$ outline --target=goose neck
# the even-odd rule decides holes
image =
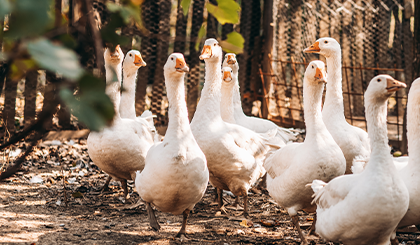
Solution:
[[[316,134],[327,132],[327,130],[322,119],[322,114],[321,110],[322,106],[322,95],[324,86],[322,83],[309,85],[310,82],[305,76],[304,81],[304,88],[303,92],[304,100],[304,117],[306,128],[306,139],[315,138]]]
[[[165,83],[167,90],[167,96],[169,104],[168,113],[169,119],[168,128],[165,137],[172,135],[179,136],[179,134],[183,134],[190,131],[188,113],[185,98],[184,73],[180,74],[171,74],[165,73]]]
[[[410,160],[410,163],[415,160],[420,158],[420,97],[419,99],[420,87],[415,86],[418,84],[414,84],[411,88],[408,98],[407,109],[407,128],[408,148]],[[417,164],[419,168],[420,168],[420,164]]]
[[[221,116],[223,120],[223,121],[234,124],[235,123],[234,114],[233,96],[234,92],[234,86],[232,83],[226,84],[228,83],[223,82],[221,88]]]
[[[120,112],[122,118],[129,118],[133,119],[136,117],[135,106],[135,100],[136,84],[137,72],[135,72],[128,70],[124,70],[123,78],[122,91],[121,97]]]
[[[374,170],[389,168],[394,167],[390,153],[390,149],[388,145],[387,128],[387,98],[376,98],[367,94],[366,93],[365,101],[366,99],[365,105],[366,109],[365,109],[368,131],[368,135],[370,140],[371,150],[371,157],[366,169],[376,169]]]
[[[222,81],[221,70],[221,59],[217,62],[212,61],[207,59],[205,60],[206,64],[205,71],[205,81],[203,89],[201,93],[201,97],[196,110],[194,117],[197,120],[218,121],[222,120],[221,117],[220,107],[221,101],[221,85]]]
[[[323,110],[329,117],[333,117],[337,118],[337,117],[345,121],[344,112],[343,98],[342,91],[342,82],[341,59],[341,53],[336,53],[331,56],[326,58],[327,62],[328,80],[326,87],[326,94],[324,106]]]
[[[114,106],[114,110],[115,112],[114,116],[114,120],[120,118],[119,107],[120,103],[120,99],[121,77],[121,64],[116,65],[118,66],[105,66],[106,72],[106,88],[105,92],[109,97]],[[114,80],[114,74],[115,72],[117,76],[117,80]]]

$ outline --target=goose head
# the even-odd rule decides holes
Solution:
[[[213,38],[209,38],[211,39],[207,39],[204,44],[203,49],[200,56],[199,57],[201,60],[218,62],[219,61],[220,61],[223,55],[222,49],[217,40]]]
[[[324,62],[323,62],[319,60],[314,60],[316,61],[311,61],[306,69],[305,73],[305,77],[309,79],[307,80],[312,83],[319,84],[327,83],[327,76]]]
[[[124,58],[124,54],[120,47],[120,45],[118,45],[114,48],[116,49],[112,52],[110,49],[111,48],[106,48],[105,52],[104,53],[104,58],[105,64],[115,66],[122,63],[122,62]]]
[[[328,37],[318,39],[314,44],[304,50],[304,52],[309,53],[315,53],[320,54],[327,58],[332,56],[332,55],[337,53],[341,53],[341,49],[340,45],[334,38]]]
[[[365,93],[365,97],[373,98],[377,98],[379,100],[387,100],[394,92],[406,87],[406,84],[403,83],[399,81],[388,75],[379,75],[377,76],[376,76],[371,80]]]
[[[123,69],[125,72],[130,71],[137,71],[140,67],[145,66],[146,66],[146,62],[143,59],[140,52],[137,50],[131,50],[126,54],[123,65]]]
[[[229,67],[223,67],[222,70],[222,79],[224,84],[229,85],[233,84],[233,72],[231,68]]]
[[[233,72],[234,70],[236,74],[239,68],[239,66],[236,57],[237,56],[233,53],[227,53],[224,58],[223,65],[223,67],[228,67],[232,68]]]
[[[177,77],[178,77],[185,74],[184,73],[189,71],[189,69],[187,65],[186,64],[183,54],[179,53],[173,53],[168,57],[167,61],[164,66],[164,71],[165,75],[167,75]]]

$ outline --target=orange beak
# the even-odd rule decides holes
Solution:
[[[146,61],[145,63],[141,56],[136,54],[135,56],[134,63],[136,66],[146,66]]]
[[[230,71],[224,71],[223,74],[223,81],[228,82],[230,82],[232,79]]]
[[[403,83],[394,79],[386,79],[387,81],[387,88],[386,88],[388,92],[394,92],[399,90],[400,89],[408,87]]]
[[[315,78],[321,82],[327,83],[326,82],[326,81],[323,73],[321,69],[317,68],[316,67],[316,71]]]
[[[304,52],[307,53],[316,53],[320,52],[319,43],[318,41],[316,42],[308,48],[304,49]]]
[[[227,63],[230,64],[235,64],[236,62],[236,60],[233,55],[227,55]]]
[[[177,58],[176,60],[176,64],[175,69],[179,72],[189,72],[189,69],[185,62],[185,60],[180,58]]]
[[[207,45],[204,45],[201,55],[199,56],[200,60],[207,59],[211,57],[212,55],[212,53],[211,46]]]

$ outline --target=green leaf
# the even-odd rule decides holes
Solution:
[[[19,0],[14,2],[14,10],[11,16],[10,22],[10,26],[9,31],[5,33],[5,36],[14,39],[39,35],[53,25],[52,0]]]
[[[183,10],[184,16],[187,16],[191,2],[191,0],[182,0],[180,6],[181,4],[181,6]]]
[[[234,31],[228,34],[227,35],[227,39],[220,42],[220,44],[225,52],[233,53],[238,54],[243,53],[244,43],[245,40],[244,39],[240,33]]]
[[[27,42],[27,48],[29,53],[32,57],[38,64],[41,67],[60,74],[72,80],[76,80],[81,77],[84,71],[80,64],[77,56],[75,52],[62,46],[56,45],[44,38],[40,38],[33,41]]]
[[[198,52],[200,44],[202,39],[206,34],[206,29],[207,23],[205,22],[203,22],[201,27],[198,33],[197,39],[195,45],[195,50],[197,50]]]
[[[12,10],[12,6],[9,0],[0,0],[0,19],[3,20],[5,15],[9,14]]]
[[[93,90],[83,91],[81,95],[76,98],[70,90],[66,88],[62,88],[59,93],[61,98],[66,104],[70,109],[73,115],[75,116],[90,129],[94,131],[98,131],[104,128],[108,123],[112,121],[114,114],[114,109],[113,104],[107,95],[102,91],[97,91]]]
[[[138,23],[140,24],[141,22],[140,10],[140,6],[133,4],[123,5],[119,5],[111,2],[107,2],[107,7],[109,11],[114,13],[118,12],[123,19],[125,24],[126,24],[130,23],[131,19],[133,19]]]
[[[238,3],[237,3],[233,0],[217,0],[218,5],[217,6],[210,3],[206,3],[206,7],[209,13],[213,15],[218,21],[220,23],[223,25],[226,23],[238,24],[239,20],[239,12],[241,8],[240,7]]]
[[[15,59],[11,65],[10,74],[11,78],[15,80],[18,80],[24,77],[27,71],[36,67],[34,60],[30,59]]]

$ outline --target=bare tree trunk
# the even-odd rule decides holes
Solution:
[[[178,52],[183,53],[185,52],[186,36],[186,30],[188,18],[188,12],[187,15],[184,15],[183,10],[180,4],[182,0],[178,0],[177,13],[176,31],[176,35],[174,45],[174,52]]]
[[[162,100],[165,93],[164,75],[162,71],[165,63],[167,59],[169,44],[169,39],[170,33],[169,26],[169,22],[171,7],[172,3],[171,0],[159,0],[159,34],[162,38],[158,43],[157,48],[156,71],[154,75],[154,80],[153,84],[151,108],[153,114],[157,115],[156,122],[157,120],[157,126],[163,125],[167,125],[167,117],[166,113],[162,111]]]
[[[158,40],[156,38],[142,37],[141,42],[141,46],[140,51],[147,65],[138,70],[137,82],[136,91],[136,114],[141,115],[146,108],[146,92],[148,84],[153,84],[154,80],[154,75],[156,67],[156,60],[157,44]],[[158,24],[159,20],[158,10],[159,6],[154,0],[146,0],[142,5],[142,18],[146,29],[152,34],[159,34],[159,28]]]
[[[272,62],[269,55],[271,55],[273,50],[274,29],[272,24],[274,17],[272,16],[278,13],[273,13],[273,3],[277,1],[273,0],[264,0],[263,19],[263,48],[262,71],[265,73],[270,73],[270,69],[272,66]],[[269,114],[268,107],[269,109],[269,104],[267,104],[265,99],[263,99],[262,114],[263,118],[267,118]],[[263,76],[265,82],[264,86],[266,91],[269,91],[271,84],[271,76]]]
[[[199,93],[198,89],[200,77],[200,67],[199,52],[195,50],[195,42],[197,39],[198,33],[203,22],[203,13],[205,0],[194,0],[193,3],[192,22],[190,38],[189,55],[189,59],[190,71],[188,75],[187,90],[188,91],[187,98],[187,104],[189,116],[190,121],[191,121],[195,113],[198,101],[198,97]]]
[[[38,76],[38,72],[36,71],[29,71],[26,75],[25,84],[24,97],[25,95],[24,116],[24,125],[27,126],[31,124],[35,121],[36,111],[36,100]]]

